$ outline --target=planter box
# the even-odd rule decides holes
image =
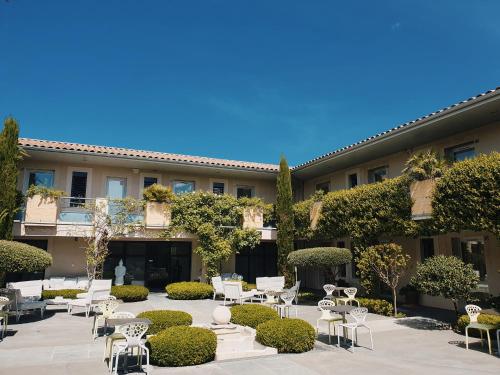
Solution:
[[[145,221],[146,227],[152,227],[163,228],[168,226],[171,222],[171,212],[169,204],[165,203],[151,202],[147,202],[145,212]]]
[[[413,182],[410,187],[410,192],[413,203],[412,208],[412,220],[421,220],[430,218],[432,215],[432,197],[436,183],[436,179],[427,179],[429,180],[417,181]]]
[[[323,204],[320,200],[320,202],[314,202],[311,208],[310,213],[310,229],[315,230],[319,221],[321,214]]]
[[[243,229],[259,229],[263,228],[264,223],[263,222],[263,210],[259,207],[246,207],[243,212]]]
[[[25,224],[29,224],[49,226],[55,226],[57,222],[57,218],[58,210],[57,200],[51,197],[45,198],[39,195],[36,195],[27,199],[26,207],[25,220]]]

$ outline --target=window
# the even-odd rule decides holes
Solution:
[[[77,207],[83,205],[85,201],[82,199],[74,199],[77,198],[85,198],[87,193],[87,172],[79,171],[73,171],[71,179],[71,195],[72,199],[70,201],[70,207]]]
[[[223,195],[225,190],[225,184],[222,182],[213,182],[212,185],[212,192],[217,195]]]
[[[328,193],[330,190],[330,183],[328,182],[324,182],[316,184],[316,191],[322,191],[324,193]]]
[[[358,177],[357,173],[353,173],[348,175],[348,188],[353,188],[357,186],[358,184]]]
[[[474,158],[475,156],[474,142],[470,142],[468,143],[462,144],[445,149],[445,155],[446,159],[453,162],[460,161],[467,159]]]
[[[421,260],[422,262],[431,257],[435,255],[434,248],[434,240],[431,238],[422,238],[420,241],[420,246]]]
[[[173,184],[173,192],[178,195],[188,193],[194,192],[195,190],[195,182],[193,181],[174,181]]]
[[[479,276],[481,281],[485,281],[487,279],[485,259],[484,248],[484,241],[480,239],[468,239],[462,240],[458,238],[452,238],[452,251],[454,255],[461,259],[466,263],[471,264],[473,268]]]
[[[156,177],[145,176],[143,180],[143,188],[145,189],[154,184],[157,184],[158,182],[158,178]]]
[[[368,182],[371,183],[380,182],[386,179],[388,174],[388,167],[386,166],[382,166],[372,169],[368,170]]]
[[[254,187],[248,186],[238,186],[237,189],[237,198],[240,198],[245,197],[250,198],[254,197]]]
[[[49,188],[53,187],[54,183],[54,171],[48,170],[42,171],[44,170],[32,170],[34,171],[29,171],[28,180],[28,184],[27,188],[28,188],[33,185],[38,186],[43,186]]]

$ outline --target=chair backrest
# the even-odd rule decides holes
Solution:
[[[6,287],[13,289],[19,289],[22,297],[33,297],[38,299],[42,298],[41,297],[43,286],[43,280],[33,280],[31,281],[17,282],[9,283]]]
[[[289,292],[280,295],[280,297],[286,305],[291,305],[294,299],[295,299],[296,293],[291,291],[287,291]]]
[[[269,278],[267,277],[257,277],[256,280],[256,288],[259,290],[264,290],[268,289],[268,282],[267,282]]]
[[[335,285],[331,284],[326,284],[322,286],[324,287],[323,288],[326,293],[327,296],[331,296],[334,291],[335,291],[336,287]]]
[[[269,277],[268,280],[268,287],[266,288],[273,290],[279,290],[277,291],[283,290],[283,289],[285,285],[285,280],[284,276],[279,276],[277,277]]]
[[[119,326],[117,329],[118,332],[124,335],[128,347],[138,346],[141,342],[141,339],[148,329],[148,324],[140,322],[136,322],[134,323],[127,323]]]
[[[359,323],[364,322],[368,313],[368,309],[365,307],[357,307],[350,311],[349,314],[352,316],[356,323]]]
[[[322,310],[325,310],[325,307],[335,306],[335,302],[334,302],[330,300],[320,300],[318,303],[318,308]]]
[[[93,280],[89,288],[89,290],[91,289],[95,290],[99,289],[100,290],[106,289],[110,291],[111,289],[112,281],[111,279],[107,279],[99,280],[101,279],[97,279]]]
[[[344,289],[344,292],[347,297],[351,299],[353,299],[355,296],[357,292],[357,288],[353,287],[349,288]]]
[[[212,277],[211,282],[216,293],[224,293],[224,287],[222,281],[222,277],[220,276],[215,276],[217,277]]]
[[[480,315],[482,309],[479,306],[470,304],[472,305],[467,305],[466,304],[465,309],[469,317],[470,323],[476,323],[479,315]]]
[[[106,300],[98,303],[98,308],[104,318],[109,318],[117,308],[118,308],[119,304],[116,300]]]
[[[108,300],[109,294],[109,290],[105,289],[91,289],[87,292],[86,299],[89,302],[95,301]]]
[[[135,314],[134,314],[130,312],[121,311],[119,312],[115,312],[111,314],[110,318],[113,319],[121,319],[134,318],[136,317]]]
[[[242,291],[242,284],[239,282],[223,282],[224,292],[224,296],[229,299],[238,299],[241,297]]]

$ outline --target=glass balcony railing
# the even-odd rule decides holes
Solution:
[[[58,221],[66,223],[92,223],[92,214],[88,207],[90,205],[95,204],[95,199],[91,198],[60,197],[58,202],[59,206]]]

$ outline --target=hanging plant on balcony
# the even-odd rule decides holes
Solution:
[[[64,196],[66,194],[65,191],[55,189],[42,186],[31,185],[26,192],[26,195],[28,198],[32,198],[37,195],[41,197],[42,199],[46,199],[50,198],[53,199],[57,199]]]
[[[156,183],[151,185],[143,190],[143,198],[146,202],[165,203],[171,203],[175,196],[172,191],[170,187],[164,186]]]

